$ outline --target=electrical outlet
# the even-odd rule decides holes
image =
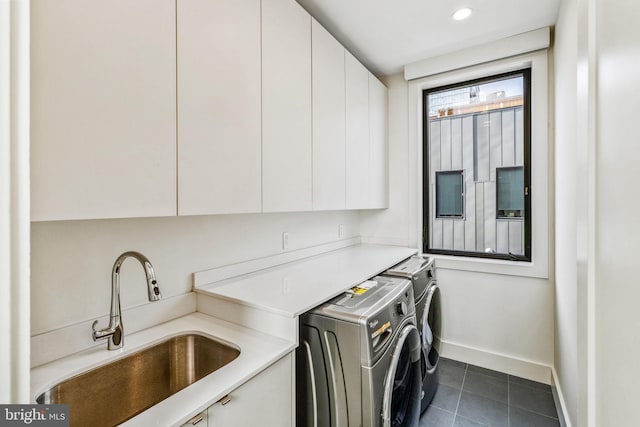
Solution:
[[[344,237],[344,226],[343,224],[339,224],[338,231],[338,237],[340,238]]]
[[[289,233],[287,232],[283,232],[282,235],[282,249],[285,250],[289,248]]]

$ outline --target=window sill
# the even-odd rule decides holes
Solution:
[[[437,268],[442,269],[464,271],[513,276],[548,279],[549,275],[546,265],[539,265],[534,262],[504,260],[483,258],[475,258],[469,257],[434,254],[424,253],[426,255],[435,259]]]

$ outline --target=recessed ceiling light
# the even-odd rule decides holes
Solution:
[[[462,8],[453,13],[452,18],[457,21],[460,21],[468,18],[472,13],[472,9],[468,8]]]

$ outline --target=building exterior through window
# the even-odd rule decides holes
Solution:
[[[530,179],[529,70],[515,72],[453,86],[426,90],[423,97],[425,115],[424,119],[424,252],[524,260],[530,260],[531,232],[529,186]]]

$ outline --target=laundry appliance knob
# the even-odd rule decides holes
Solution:
[[[407,314],[408,310],[407,304],[403,301],[401,301],[396,304],[396,313],[403,316]]]

